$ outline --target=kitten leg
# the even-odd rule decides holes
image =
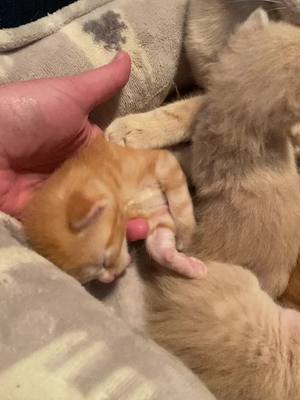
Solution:
[[[167,151],[162,150],[157,152],[157,155],[155,169],[155,175],[166,197],[171,215],[175,224],[177,244],[177,247],[180,251],[189,245],[196,226],[192,202],[187,183],[186,178],[179,164],[174,155]]]
[[[105,132],[105,136],[108,141],[122,145],[135,148],[161,148],[173,145],[190,140],[191,132],[190,126],[194,121],[202,104],[203,95],[199,95],[194,97],[169,104],[161,107],[149,112],[137,114],[130,114],[124,117],[118,118],[109,125]]]
[[[161,265],[170,269],[177,273],[190,278],[201,278],[205,276],[207,272],[206,266],[199,260],[193,257],[190,257],[177,251],[174,232],[168,228],[164,227],[158,227],[146,238],[146,246],[150,254],[155,261]]]

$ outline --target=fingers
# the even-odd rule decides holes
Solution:
[[[121,52],[108,64],[99,68],[85,72],[72,78],[76,83],[77,89],[81,90],[83,95],[81,99],[86,110],[88,113],[90,111],[98,105],[108,100],[126,85],[130,75],[131,65],[131,61],[129,56],[126,52]]]

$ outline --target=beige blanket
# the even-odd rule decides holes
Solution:
[[[17,80],[75,74],[87,69],[103,65],[111,60],[118,50],[122,49],[128,52],[132,59],[132,74],[129,82],[119,98],[115,98],[110,104],[98,110],[95,115],[98,122],[108,123],[115,115],[148,110],[161,104],[173,86],[179,65],[185,10],[187,0],[80,0],[54,14],[32,23],[15,29],[0,30],[0,84]]]

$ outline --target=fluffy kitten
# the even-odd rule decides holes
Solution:
[[[178,357],[197,374],[219,400],[300,400],[300,314],[295,311],[281,308],[262,290],[253,274],[238,266],[209,262],[207,278],[202,280],[184,280],[180,278],[162,275],[148,282],[145,303],[148,308],[146,314],[147,318],[148,332],[155,341]],[[145,266],[151,268],[151,264]]]
[[[238,25],[247,19],[252,12],[259,7],[263,7],[274,20],[279,19],[292,20],[296,24],[300,23],[300,0],[294,0],[216,0],[190,0],[187,14],[186,25],[185,49],[196,83],[201,87],[206,87],[211,63],[216,61],[217,56],[222,48],[226,45],[228,38]]]
[[[177,241],[177,247],[181,249],[188,244],[195,227],[193,208],[189,194],[185,177],[175,158],[168,151],[147,151],[130,149],[107,143],[100,135],[94,142],[72,159],[68,161],[50,178],[25,209],[22,219],[27,235],[35,249],[67,272],[83,282],[96,278],[104,282],[110,282],[123,272],[130,262],[125,234],[128,218],[142,217],[149,220],[150,234],[146,242],[148,250],[157,262],[189,277],[202,276],[206,267],[199,261],[178,252],[175,246],[175,233]]]
[[[258,11],[232,37],[217,63],[211,68],[210,81],[203,107],[194,126],[192,153],[192,179],[197,190],[197,209],[199,225],[195,239],[197,251],[203,258],[245,266],[256,273],[264,289],[274,297],[280,296],[286,288],[292,270],[296,265],[300,244],[300,193],[299,180],[290,133],[292,128],[300,122],[300,88],[296,78],[300,70],[300,29],[284,23],[269,23],[266,12]]]
[[[201,86],[206,86],[210,67],[220,51],[226,44],[229,35],[240,21],[246,18],[253,8],[263,5],[273,19],[283,19],[299,25],[300,19],[300,0],[281,0],[259,1],[245,0],[241,1],[221,0],[190,0],[186,23],[186,31],[184,47],[190,63],[195,81]],[[152,111],[135,115],[129,115],[115,120],[108,128],[106,134],[109,139],[114,142],[137,148],[158,148],[176,144],[191,139],[192,126],[203,105],[202,95],[163,106]],[[290,283],[290,287],[287,294],[287,300],[298,299],[297,303],[300,308],[300,297],[296,290],[300,285],[300,265],[298,265],[299,272],[293,274]],[[185,153],[180,155],[179,159],[184,161],[185,165],[189,166],[189,152],[185,149]],[[299,128],[296,137],[296,143],[299,147]]]
[[[255,271],[266,290],[274,296],[279,295],[285,287],[291,270],[295,264],[299,247],[299,181],[287,133],[300,120],[300,82],[297,78],[300,72],[300,29],[283,23],[269,22],[266,14],[260,10],[254,13],[232,38],[212,71],[210,85],[203,110],[195,127],[194,160],[193,176],[198,188],[200,221],[194,245],[191,249],[192,254],[230,263],[208,262],[208,276],[201,282],[186,282],[178,278],[161,276],[148,284],[148,329],[154,339],[183,360],[209,387],[219,400],[298,400],[300,396],[300,314],[295,311],[281,308],[261,289],[256,278],[248,271],[231,263],[239,262]]]

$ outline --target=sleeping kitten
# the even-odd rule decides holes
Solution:
[[[208,386],[219,400],[300,400],[300,314],[295,311],[281,308],[262,290],[253,274],[238,266],[231,264],[237,262],[254,270],[264,288],[275,297],[284,291],[291,269],[295,266],[300,242],[299,223],[300,213],[299,180],[288,134],[290,129],[300,122],[300,29],[284,23],[269,22],[267,14],[261,10],[256,12],[237,30],[220,56],[220,60],[212,69],[210,84],[203,108],[195,127],[193,163],[193,177],[198,189],[199,205],[199,224],[194,245],[190,249],[193,255],[217,261],[207,261],[208,275],[204,281],[188,281],[164,275],[148,280],[148,330],[154,339],[183,360]]]
[[[269,23],[267,14],[260,10],[237,30],[211,70],[210,82],[201,112],[194,126],[192,150],[192,179],[197,191],[197,211],[199,222],[194,242],[198,253],[205,259],[227,262],[247,267],[257,275],[263,288],[273,297],[279,297],[287,287],[291,271],[295,268],[300,248],[300,191],[299,180],[290,133],[300,121],[300,86],[296,80],[300,69],[300,29],[284,23]]]
[[[227,42],[229,37],[234,31],[237,26],[248,18],[251,13],[257,8],[262,7],[268,12],[270,18],[277,20],[281,19],[291,21],[296,24],[300,24],[300,0],[197,0],[190,0],[187,13],[186,22],[186,27],[185,48],[189,63],[191,67],[195,81],[199,87],[207,87],[211,63],[216,61],[219,52],[223,49]]]
[[[182,250],[190,241],[195,225],[192,203],[189,194],[185,177],[174,156],[165,151],[147,151],[128,149],[107,143],[100,135],[94,142],[72,159],[68,161],[50,178],[25,209],[22,219],[27,234],[34,248],[64,270],[83,282],[96,278],[104,282],[110,282],[123,272],[130,262],[125,234],[127,219],[141,217],[148,219],[150,230],[146,243],[149,252],[157,262],[189,277],[204,276],[206,267],[199,261],[176,250],[175,235],[177,240],[177,247]]]

